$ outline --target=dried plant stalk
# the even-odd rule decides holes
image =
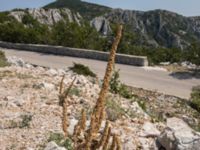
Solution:
[[[61,106],[62,105],[63,106],[62,121],[62,126],[64,133],[65,138],[66,138],[68,134],[67,129],[69,125],[67,114],[67,97],[74,83],[76,78],[74,78],[74,79],[70,85],[65,91],[66,92],[61,93],[59,96],[60,102],[62,102]],[[62,80],[61,82],[63,82]],[[64,78],[63,79],[64,81]]]
[[[75,127],[74,130],[73,136],[74,146],[74,150],[77,150],[75,149],[79,150],[78,149],[77,144],[78,138],[81,134],[81,132],[85,130],[86,126],[86,113],[84,109],[83,108],[81,115],[81,117],[79,121]]]
[[[98,132],[101,126],[102,121],[104,112],[105,103],[105,99],[107,92],[109,88],[109,84],[113,68],[114,63],[115,61],[116,51],[120,41],[122,34],[122,25],[119,25],[118,28],[117,35],[113,44],[112,47],[109,58],[106,71],[104,78],[103,84],[101,90],[99,94],[99,98],[98,99],[91,118],[90,128],[87,136],[85,149],[88,150],[90,150],[91,144],[91,142]]]
[[[116,141],[117,149],[115,150],[122,150],[120,138],[117,136],[116,137]]]
[[[114,133],[113,137],[112,142],[110,149],[111,150],[115,150],[116,146],[116,135]]]
[[[60,87],[59,94],[62,94],[63,90],[63,83],[65,76],[64,74],[63,76],[60,83]]]
[[[81,131],[84,131],[86,127],[86,113],[84,109],[83,108],[81,115],[81,117],[79,121],[75,127],[74,129],[74,133],[73,137],[75,137],[75,138],[81,134]]]
[[[99,148],[105,144],[107,138],[109,127],[109,123],[107,120],[106,125],[104,129],[103,134],[99,143],[97,147],[98,148]]]
[[[109,127],[108,131],[105,142],[103,146],[103,150],[107,150],[108,144],[109,144],[109,140],[111,135],[111,127]]]

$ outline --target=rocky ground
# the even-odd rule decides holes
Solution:
[[[87,125],[89,122],[89,115],[92,111],[100,90],[101,82],[97,79],[74,74],[73,72],[67,69],[58,69],[46,68],[25,63],[23,60],[16,58],[9,58],[9,61],[12,65],[8,67],[0,68],[0,150],[40,150],[65,149],[58,146],[50,137],[54,134],[63,134],[61,122],[62,108],[59,104],[58,93],[59,95],[59,84],[63,75],[65,74],[64,84],[67,88],[72,81],[76,77],[75,83],[70,93],[68,100],[69,105],[68,110],[70,121],[69,133],[72,134],[74,127],[79,119],[82,108],[86,109],[88,118]],[[166,148],[167,150],[175,148],[183,150],[189,149],[193,150],[197,150],[200,143],[200,134],[189,127],[188,124],[195,129],[199,129],[199,113],[194,110],[188,105],[186,101],[178,98],[140,89],[130,88],[135,96],[131,99],[126,99],[111,93],[108,94],[106,106],[107,118],[111,122],[112,132],[120,135],[123,150],[130,150],[143,149],[145,150]]]

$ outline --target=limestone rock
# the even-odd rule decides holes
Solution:
[[[166,150],[199,150],[200,142],[200,133],[196,132],[187,125],[183,120],[176,118],[169,118],[171,119],[167,119],[167,127],[161,134],[158,139],[158,140],[162,146],[166,148]]]
[[[104,35],[106,35],[110,33],[111,33],[111,28],[109,23],[107,19],[103,17],[97,17],[95,18],[90,22],[91,26],[95,28],[98,32],[100,32]]]
[[[54,141],[50,142],[49,142],[45,148],[44,150],[67,150],[63,147],[59,147]]]
[[[74,13],[69,9],[65,8],[61,9],[46,9],[48,10],[41,8],[35,8],[31,9],[27,9],[27,11],[23,10],[18,10],[12,11],[10,12],[10,16],[13,16],[18,22],[22,22],[23,17],[28,14],[32,16],[32,17],[38,21],[43,24],[50,25],[52,25],[60,21],[64,21],[75,22],[79,24],[80,26],[80,21],[82,18],[79,13]]]
[[[147,122],[143,125],[142,130],[142,131],[140,135],[143,137],[156,137],[160,135],[160,131],[155,127],[155,125],[150,122]]]

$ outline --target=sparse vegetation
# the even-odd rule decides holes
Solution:
[[[120,78],[119,73],[119,69],[118,71],[114,71],[113,75],[110,82],[110,91],[115,94],[118,94],[125,98],[130,99],[134,96],[133,95],[126,85],[122,84],[119,78]]]
[[[68,150],[73,150],[72,141],[68,138],[64,139],[66,138],[62,135],[64,134],[58,133],[50,133],[49,140],[48,138],[49,143],[51,141],[53,141],[60,146],[64,147]]]
[[[108,119],[108,120],[113,121],[115,121],[120,118],[126,113],[125,111],[116,100],[112,99],[107,99],[106,102],[106,111]]]
[[[89,67],[78,63],[74,63],[74,66],[70,68],[73,72],[78,73],[76,74],[87,76],[96,77],[96,74],[91,71]]]
[[[31,120],[32,120],[32,116],[30,115],[22,115],[21,118],[22,118],[22,122],[20,123],[19,128],[29,128]]]
[[[102,87],[91,117],[90,126],[88,131],[85,131],[86,125],[86,113],[83,109],[81,116],[81,117],[74,129],[74,132],[72,140],[74,145],[73,144],[74,149],[80,149],[89,150],[98,148],[102,147],[104,149],[110,148],[113,146],[111,145],[107,145],[109,144],[109,140],[111,136],[111,128],[108,121],[106,127],[105,127],[103,135],[100,136],[100,142],[96,136],[101,126],[105,113],[106,94],[107,94],[109,88],[109,84],[114,63],[115,59],[116,51],[122,35],[122,26],[120,25],[118,29],[117,36],[113,44],[110,54],[110,58],[108,62]],[[65,76],[62,77],[60,84],[59,96],[59,100],[60,106],[64,107],[63,108],[62,121],[62,126],[64,133],[64,140],[68,139],[68,134],[67,129],[69,125],[68,123],[67,112],[67,98],[72,88],[74,82],[76,78],[73,81],[70,85],[66,90],[63,90],[63,83]],[[121,150],[121,144],[119,138],[113,138],[113,143],[116,143],[116,149]],[[88,73],[88,68],[84,66],[80,65],[82,66],[77,68],[82,70],[82,69]],[[60,141],[61,137],[56,135],[56,141]],[[85,135],[84,137],[80,137],[81,131]],[[67,145],[69,145],[68,142]]]
[[[7,59],[6,58],[4,52],[0,51],[0,67],[4,67],[8,65]]]
[[[80,96],[81,92],[80,89],[79,89],[75,87],[74,87],[69,91],[69,95],[72,96],[73,95]]]
[[[192,90],[191,97],[191,106],[199,112],[200,112],[200,86],[196,86],[198,87],[194,87]]]

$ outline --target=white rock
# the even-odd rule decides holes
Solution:
[[[169,118],[171,119],[167,119],[167,127],[161,134],[158,138],[158,140],[162,146],[166,148],[166,150],[199,150],[200,148],[200,133],[198,132],[196,132],[187,125],[183,120],[176,118]]]
[[[44,150],[67,150],[63,147],[59,147],[54,141],[50,142],[46,145],[46,146]]]
[[[40,84],[39,87],[41,87],[47,90],[55,90],[55,85],[54,85],[50,83],[49,83],[44,82]]]
[[[20,58],[14,56],[12,57],[7,57],[8,62],[14,65],[21,67],[25,67],[25,62]]]
[[[47,72],[47,74],[55,76],[58,75],[58,71],[54,69],[49,69]]]
[[[160,131],[155,127],[155,125],[150,122],[145,122],[145,123],[142,128],[142,130],[140,134],[140,136],[145,137],[156,137],[160,135]]]
[[[68,128],[68,131],[69,135],[73,135],[75,125],[78,123],[78,119],[77,121],[75,118],[71,118],[73,119],[70,119],[70,124]]]

